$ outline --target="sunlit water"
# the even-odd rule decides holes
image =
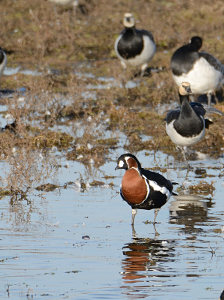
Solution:
[[[2,299],[135,299],[139,298],[162,299],[217,299],[223,288],[224,276],[223,267],[224,234],[223,177],[218,177],[220,170],[208,169],[207,173],[213,177],[206,178],[207,182],[215,181],[215,191],[213,196],[192,197],[173,198],[159,211],[157,229],[160,235],[156,236],[152,224],[146,224],[142,221],[153,220],[153,212],[139,211],[136,217],[135,234],[133,236],[130,224],[131,210],[118,194],[122,172],[114,172],[115,162],[110,162],[94,172],[93,179],[84,166],[76,162],[69,162],[69,168],[64,160],[55,181],[61,186],[69,182],[74,182],[66,188],[60,188],[52,192],[41,193],[37,191],[30,197],[30,203],[24,200],[12,204],[7,196],[1,200],[0,243],[0,264],[1,272],[0,295]],[[91,182],[94,178],[105,182],[104,187],[91,187],[86,190],[79,189],[80,173],[86,182]],[[181,184],[187,171],[170,168],[165,175]],[[143,151],[137,155],[144,165],[153,166],[158,164],[152,154],[145,156]],[[196,184],[199,180],[194,172],[190,172],[186,181]],[[156,158],[164,167],[168,157],[158,152]],[[113,176],[114,189],[108,186],[111,179],[104,180],[104,174]],[[122,151],[121,148],[116,154],[112,153],[111,157],[114,161]],[[224,160],[212,161],[212,167],[221,164]],[[209,167],[209,161],[200,162],[200,167]]]
[[[153,221],[153,211],[138,211],[135,221],[135,233],[131,227],[131,209],[120,197],[119,188],[123,172],[114,170],[117,157],[124,152],[121,134],[119,148],[111,152],[109,162],[97,169],[92,164],[85,166],[79,162],[67,161],[62,153],[54,152],[60,166],[55,176],[49,177],[47,183],[57,184],[58,188],[51,192],[46,192],[35,190],[30,194],[29,199],[13,200],[6,196],[0,200],[1,207],[0,222],[0,299],[131,299],[210,299],[218,299],[224,287],[223,255],[224,251],[224,204],[223,200],[224,186],[223,157],[216,160],[212,159],[190,162],[193,168],[188,174],[183,162],[176,162],[172,157],[159,152],[142,151],[136,154],[144,167],[160,167],[166,169],[164,176],[178,183],[181,188],[179,192],[180,197],[172,197],[158,214],[156,229],[160,235],[156,235],[152,224],[144,221]],[[199,183],[202,179],[215,186],[214,194],[202,195],[204,194],[191,195],[187,187]],[[2,186],[9,168],[4,161],[0,161],[0,177]],[[97,187],[90,186],[94,179],[105,183]],[[202,178],[199,169],[207,172]],[[4,126],[4,118],[0,117],[1,126]],[[113,176],[106,180],[105,176]]]

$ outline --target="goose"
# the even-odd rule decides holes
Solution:
[[[172,110],[167,113],[166,120],[166,131],[172,142],[181,148],[184,158],[186,161],[185,151],[186,147],[193,145],[200,141],[205,135],[205,128],[208,128],[212,122],[208,119],[204,118],[206,111],[201,103],[193,102],[189,103],[189,96],[191,93],[191,85],[187,82],[182,82],[179,88],[180,108]]]
[[[119,157],[117,161],[117,165],[115,169],[124,169],[125,173],[122,179],[121,187],[120,192],[121,197],[132,207],[132,225],[134,228],[134,223],[135,217],[137,213],[137,209],[142,209],[149,210],[154,209],[154,220],[153,224],[155,224],[157,215],[159,210],[169,199],[173,195],[177,195],[173,191],[173,183],[160,174],[158,173],[147,170],[141,167],[139,160],[131,153],[125,153]]]
[[[208,105],[211,106],[211,97],[215,90],[219,88],[222,82],[224,74],[224,67],[219,60],[210,54],[205,52],[199,52],[202,46],[202,38],[198,36],[193,36],[189,43],[177,49],[174,53],[171,58],[171,68],[173,77],[175,82],[179,86],[184,82],[189,82],[191,87],[192,94],[207,94],[208,101]]]
[[[148,31],[144,30],[140,30],[136,29],[135,24],[135,19],[131,13],[125,13],[124,16],[123,23],[125,27],[118,37],[115,42],[115,50],[116,54],[120,60],[123,67],[126,69],[128,65],[140,68],[141,70],[141,75],[143,76],[146,69],[150,60],[151,60],[154,55],[156,51],[156,45],[152,33]]]

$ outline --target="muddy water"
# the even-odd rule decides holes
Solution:
[[[182,163],[176,163],[173,159],[159,152],[155,155],[149,152],[139,152],[138,156],[143,165],[164,167],[168,170],[163,174],[182,185],[179,197],[170,199],[169,203],[160,210],[156,229],[160,235],[156,235],[152,225],[145,222],[153,219],[153,212],[139,211],[136,217],[135,233],[131,231],[131,210],[121,199],[118,192],[123,171],[114,171],[116,157],[124,150],[120,147],[116,152],[111,154],[111,161],[98,169],[92,168],[92,172],[81,164],[61,159],[61,167],[56,175],[51,181],[62,186],[51,192],[42,192],[35,190],[28,201],[24,200],[13,202],[7,197],[1,199],[0,240],[0,299],[138,299],[142,298],[155,299],[217,299],[224,286],[223,258],[224,238],[223,174],[220,168],[224,159],[192,162],[192,169],[186,178],[187,172]],[[213,194],[189,196],[188,186],[200,182],[199,168],[208,172],[204,179],[209,183],[213,182],[215,189]],[[96,187],[89,185],[94,179],[103,181],[104,185]],[[5,163],[1,161],[1,170],[7,170]],[[115,176],[113,179],[104,179],[105,175]],[[85,184],[85,190],[81,185],[81,177]],[[114,187],[108,185],[112,180]]]

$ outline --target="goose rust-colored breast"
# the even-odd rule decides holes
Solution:
[[[141,177],[136,169],[128,169],[122,179],[122,194],[126,201],[127,201],[133,204],[139,204],[144,200],[145,200],[147,193],[147,187],[144,179]]]

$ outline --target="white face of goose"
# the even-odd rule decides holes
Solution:
[[[124,164],[123,160],[120,160],[118,163],[118,167],[121,168],[125,165]]]
[[[129,167],[128,159],[131,157],[128,156],[123,158],[125,159],[125,162],[123,160],[119,160],[118,165],[119,168],[123,168],[125,164],[126,161],[127,166]]]
[[[125,27],[133,27],[135,25],[135,21],[134,16],[130,13],[125,13],[124,16],[123,23]]]
[[[179,93],[184,96],[187,95],[191,94],[192,92],[191,93],[190,83],[186,82],[182,82],[179,88]]]

